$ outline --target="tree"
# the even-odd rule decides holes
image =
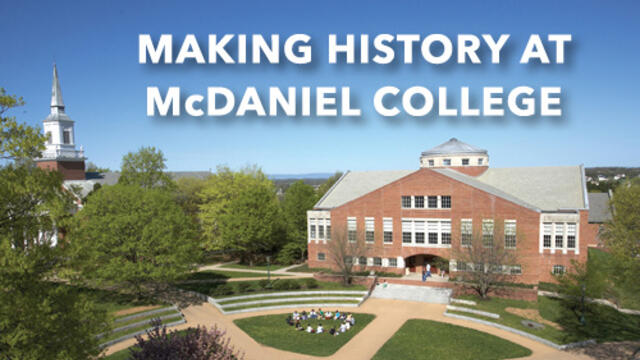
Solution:
[[[96,281],[100,284],[115,284],[133,291],[140,296],[147,291],[157,289],[169,282],[173,281],[186,272],[192,270],[198,259],[199,242],[195,241],[192,221],[175,202],[171,193],[158,189],[146,189],[138,186],[118,184],[104,187],[91,196],[91,200],[74,218],[68,235],[75,265],[84,279]]]
[[[176,180],[175,198],[177,202],[183,209],[186,213],[194,218],[194,220],[197,220],[202,202],[199,194],[204,188],[206,184],[206,179],[189,178],[185,177]]]
[[[165,165],[166,160],[161,150],[158,150],[154,147],[142,147],[135,153],[129,152],[123,158],[121,168],[121,174],[118,183],[126,185],[136,185],[145,188],[159,187],[170,188],[174,185],[172,180],[168,174],[164,173]]]
[[[344,285],[350,285],[353,277],[355,263],[366,254],[366,247],[363,234],[357,231],[348,231],[341,227],[337,227],[332,230],[331,239],[327,240],[328,256],[330,261],[335,267],[342,277]]]
[[[51,281],[65,264],[66,255],[64,247],[52,247],[59,227],[64,227],[73,207],[70,194],[62,189],[62,177],[59,173],[42,170],[34,166],[31,159],[40,155],[45,139],[36,128],[17,123],[15,119],[4,115],[9,109],[23,104],[22,99],[12,95],[7,95],[4,89],[0,89],[0,157],[6,161],[0,167],[0,353],[3,359],[85,359],[97,356],[100,352],[95,335],[106,328],[105,313],[96,308],[86,297],[74,294],[69,287],[60,285]]]
[[[236,360],[243,359],[244,356],[230,345],[230,339],[226,337],[226,332],[217,328],[217,325],[210,329],[203,326],[199,326],[195,328],[189,328],[183,331],[172,331],[168,332],[165,326],[160,327],[159,322],[152,321],[154,328],[147,331],[147,340],[140,335],[136,336],[137,344],[131,347],[130,352],[130,359],[134,360],[161,359],[181,359],[204,360]]]
[[[318,198],[320,198],[341,178],[343,174],[342,172],[337,172],[329,178],[322,185],[321,184],[317,190]]]
[[[280,247],[284,240],[283,227],[281,222],[280,207],[276,196],[274,184],[257,167],[251,167],[235,172],[226,167],[218,167],[216,174],[208,179],[205,187],[200,193],[202,203],[199,215],[206,245],[209,250],[220,250],[234,252],[240,256],[242,261],[252,264],[262,255],[273,253]]]
[[[640,179],[635,179],[624,183],[616,188],[611,204],[613,211],[613,217],[611,222],[605,225],[603,236],[606,245],[613,256],[612,269],[612,274],[616,287],[621,291],[630,294],[636,294],[640,293],[640,257]]]
[[[109,168],[105,168],[99,167],[95,164],[92,162],[87,162],[86,169],[85,171],[88,172],[92,172],[103,173],[108,172],[111,170]]]
[[[489,293],[499,284],[510,280],[512,271],[516,274],[520,271],[516,249],[510,249],[505,246],[503,226],[501,226],[502,221],[492,220],[490,221],[483,221],[481,231],[471,233],[470,239],[463,239],[470,244],[464,246],[462,237],[456,242],[461,245],[452,251],[456,261],[456,276],[462,280],[482,298],[487,298]],[[514,234],[519,242],[523,241],[522,236]]]
[[[288,248],[299,250],[297,258],[303,261],[306,250],[307,240],[307,210],[311,210],[317,200],[317,196],[313,187],[300,180],[292,184],[286,191],[282,202],[283,216],[286,226],[288,244],[293,244]]]

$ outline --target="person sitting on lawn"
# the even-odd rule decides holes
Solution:
[[[344,323],[346,327],[346,330],[350,330],[351,326],[350,322],[346,321]]]
[[[340,319],[340,315],[341,315],[338,309],[337,311],[336,309],[335,313],[334,320],[338,320]]]
[[[293,314],[292,315],[293,320],[299,320],[299,318],[300,314],[296,311],[298,310],[294,310]]]
[[[316,331],[310,326],[312,325],[308,324],[307,327],[306,331],[309,333],[313,333]]]
[[[346,323],[342,323],[340,326],[340,332],[344,333],[344,331],[345,333],[347,329],[346,327]]]
[[[297,320],[295,324],[295,326],[296,330],[300,331],[304,330],[299,320]]]
[[[311,309],[310,313],[309,314],[309,318],[312,319],[317,319],[317,315],[314,309]]]
[[[327,311],[325,314],[325,319],[327,320],[331,320],[333,317],[331,311]]]
[[[329,334],[333,336],[334,335],[336,335],[336,331],[335,326],[333,327],[329,330]]]
[[[316,333],[323,333],[324,331],[323,327],[321,323],[319,323],[317,328]]]
[[[301,314],[301,320],[306,321],[304,320],[308,320],[308,315],[306,311],[304,309]]]
[[[324,313],[320,307],[318,310],[318,317],[320,318],[324,318]]]
[[[291,316],[292,315],[288,315],[286,319],[286,323],[290,326],[293,326],[294,324],[293,320]]]

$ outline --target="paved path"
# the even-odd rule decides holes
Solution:
[[[540,360],[546,359],[591,360],[589,356],[560,351],[555,349],[521,336],[489,326],[463,320],[444,317],[445,305],[439,304],[430,304],[419,302],[383,299],[369,299],[359,308],[353,311],[377,315],[374,320],[329,359],[348,360],[370,359],[387,340],[399,329],[406,320],[414,318],[433,320],[463,326],[495,335],[531,349],[532,355],[526,358]],[[262,345],[258,343],[233,324],[234,319],[260,315],[284,313],[288,310],[276,310],[230,315],[226,316],[221,314],[214,306],[206,303],[199,305],[192,305],[182,311],[188,322],[175,328],[180,329],[190,326],[201,325],[212,326],[216,324],[226,330],[234,345],[245,352],[247,360],[327,359],[330,357],[316,357],[279,350]],[[136,341],[131,339],[109,347],[108,354],[133,345]]]
[[[236,262],[229,262],[227,263],[220,263],[211,265],[207,265],[199,267],[198,271],[211,270],[216,270],[234,272],[241,272],[261,274],[267,274],[266,270],[245,269],[239,268],[233,268],[225,267],[226,265],[238,263]],[[286,275],[287,278],[300,278],[313,277],[313,273],[299,272],[288,272],[289,269],[299,266],[301,264],[297,264],[271,271],[272,278],[278,278],[278,275]],[[245,278],[231,279],[228,281],[240,281],[261,279],[265,277],[260,277],[258,278]]]

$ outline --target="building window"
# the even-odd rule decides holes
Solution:
[[[63,144],[71,144],[71,130],[67,129],[66,128],[63,132]]]
[[[388,262],[389,267],[397,267],[397,259],[395,258],[390,258],[389,257]]]
[[[428,196],[428,208],[437,208],[438,206],[438,201],[437,196]]]
[[[510,249],[516,248],[516,221],[514,220],[505,220],[504,230],[505,240],[505,248],[512,248]]]
[[[359,257],[359,265],[365,265],[366,267],[367,263],[367,258],[363,256]]]
[[[412,222],[409,220],[403,220],[402,223],[402,242],[405,243],[411,243],[412,241]]]
[[[450,245],[451,243],[451,221],[441,221],[440,226],[441,224],[441,243],[444,245]]]
[[[324,239],[325,237],[324,230],[324,226],[322,225],[318,225],[318,235],[319,239]]]
[[[347,219],[348,225],[348,241],[353,242],[357,241],[356,240],[356,236],[357,228],[356,219],[355,217],[351,217]]]
[[[383,234],[384,234],[383,238],[383,242],[386,243],[392,243],[393,239],[393,222],[392,218],[384,218],[383,221]]]
[[[570,249],[575,249],[576,247],[576,224],[574,223],[571,223],[567,224],[567,248]]]
[[[483,165],[483,158],[478,158],[477,164],[479,165]]]
[[[442,196],[441,199],[441,207],[444,208],[451,208],[451,196]]]
[[[456,265],[456,271],[467,271],[468,267],[466,262],[457,262]]]
[[[415,196],[414,199],[414,207],[417,208],[424,208],[424,196]]]
[[[312,239],[316,239],[316,219],[312,219],[314,218],[310,219],[310,238]]]
[[[437,221],[428,221],[427,225],[428,237],[428,242],[433,245],[438,244],[438,240],[439,224]]]
[[[543,226],[543,248],[551,248],[552,227],[552,223],[544,223]]]
[[[564,235],[564,223],[555,223],[555,247],[558,248],[563,248],[564,244],[563,245]]]
[[[411,208],[411,196],[402,196],[402,208]]]
[[[492,247],[494,238],[493,240],[494,233],[493,235],[494,225],[493,220],[483,220],[482,226],[483,242],[483,246],[486,247]]]
[[[370,218],[365,218],[365,241],[371,243],[375,242],[374,241],[374,218],[368,217]]]
[[[510,267],[510,275],[520,275],[522,274],[522,270],[521,265],[515,265]]]
[[[472,244],[472,220],[470,219],[465,219],[461,220],[461,245],[464,246],[471,246]]]
[[[320,261],[325,261],[326,257],[325,253],[318,253],[317,255],[317,259]]]
[[[373,265],[376,266],[382,266],[382,259],[379,257],[374,257],[373,260]]]
[[[451,164],[451,159],[443,159],[443,165],[446,166],[450,166]]]
[[[326,238],[327,240],[331,240],[331,225],[326,225]]]
[[[417,220],[413,222],[414,228],[415,243],[418,244],[424,244],[425,242],[425,221],[421,220]]]
[[[431,167],[435,166],[434,165],[434,161],[435,160],[432,159],[428,160],[428,165]]]
[[[469,159],[467,158],[463,158],[462,161],[462,165],[465,166],[469,165]]]
[[[555,275],[563,275],[565,272],[566,271],[565,266],[561,265],[554,265],[552,269],[552,274]]]

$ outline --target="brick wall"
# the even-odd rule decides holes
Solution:
[[[586,261],[588,245],[596,243],[595,236],[598,227],[588,223],[588,211],[580,211],[579,255],[568,253],[540,254],[539,249],[540,223],[540,213],[495,196],[425,168],[411,174],[332,210],[331,219],[333,229],[346,229],[346,217],[356,217],[358,231],[364,231],[364,217],[373,217],[375,221],[375,236],[374,243],[367,246],[367,257],[395,258],[423,254],[430,254],[448,259],[452,257],[451,248],[439,248],[402,246],[401,218],[436,218],[451,219],[452,235],[452,248],[460,247],[460,219],[473,219],[473,232],[478,234],[481,230],[482,219],[491,219],[502,220],[513,219],[517,220],[517,253],[523,274],[514,277],[513,281],[532,284],[542,281],[554,281],[550,271],[555,264],[570,266],[571,260]],[[402,195],[451,195],[452,209],[401,209],[401,199]],[[328,254],[329,249],[323,241],[310,241],[309,246],[309,267],[333,267],[329,260],[320,261],[316,258],[319,251]],[[393,243],[383,244],[383,217],[393,217]],[[400,273],[404,272],[403,268],[382,267],[375,270]],[[496,241],[503,241],[502,237],[496,234]]]
[[[53,171],[58,171],[62,173],[64,180],[85,180],[85,165],[84,161],[41,161],[37,163],[40,168]]]

